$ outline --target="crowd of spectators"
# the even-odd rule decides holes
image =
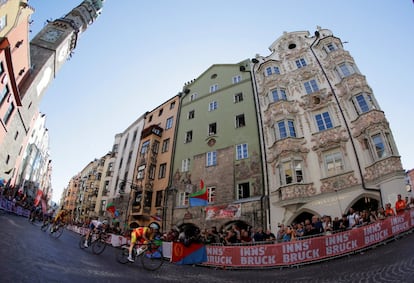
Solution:
[[[414,208],[414,197],[402,199],[401,195],[398,195],[397,200],[393,208],[390,202],[386,204],[385,208],[380,207],[376,210],[372,210],[366,209],[359,211],[351,207],[346,215],[345,213],[340,217],[332,217],[328,215],[324,215],[320,217],[314,215],[309,219],[302,221],[294,222],[289,225],[280,224],[275,235],[271,230],[265,230],[261,227],[254,229],[251,227],[243,228],[233,225],[229,229],[218,232],[216,227],[203,230],[200,235],[200,241],[206,244],[220,244],[229,245],[249,243],[276,243],[293,241],[306,238],[327,235],[351,229],[386,219],[388,217],[400,214],[407,210]]]

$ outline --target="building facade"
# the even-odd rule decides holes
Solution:
[[[253,87],[249,59],[235,64],[221,64],[213,65],[197,78],[184,86],[177,129],[171,185],[172,192],[168,209],[172,209],[172,224],[179,226],[185,223],[192,223],[201,228],[208,228],[214,226],[219,228],[237,220],[243,226],[266,226],[266,205],[261,156],[261,150]],[[189,200],[191,194],[201,190],[200,183],[204,184],[208,192],[208,205],[204,207],[191,207]]]
[[[165,196],[168,190],[175,137],[175,132],[180,100],[180,96],[176,95],[151,111],[145,114],[145,124],[141,136],[138,154],[136,158],[134,174],[134,188],[131,192],[129,217],[130,215],[129,223],[138,226],[146,226],[152,222],[158,222],[163,228],[171,223],[168,217],[165,209]]]
[[[271,54],[267,56],[257,56],[252,60],[264,135],[265,153],[270,199],[271,226],[275,227],[279,224],[300,221],[313,215],[321,217],[323,215],[340,216],[347,213],[351,206],[358,210],[378,208],[388,202],[394,204],[398,193],[404,192],[404,173],[396,145],[388,122],[364,76],[360,73],[354,60],[348,51],[344,50],[341,40],[333,35],[330,30],[318,28],[313,37],[307,32],[297,32],[285,33],[269,47]]]

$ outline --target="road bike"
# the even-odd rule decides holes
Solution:
[[[102,231],[92,232],[88,240],[88,247],[92,247],[92,252],[97,255],[102,254],[105,249],[107,245],[107,239],[109,235],[106,232]],[[79,244],[80,249],[86,249],[85,245],[84,244],[86,240],[86,234],[82,235]]]
[[[134,247],[132,251],[132,258],[136,261],[140,256],[141,263],[144,269],[151,271],[154,271],[160,268],[164,262],[164,259],[162,251],[161,241],[157,240],[153,241],[150,241],[146,244],[137,243]],[[116,260],[121,264],[132,263],[128,260],[129,252],[129,245],[123,245],[117,252]]]
[[[65,225],[62,223],[50,223],[48,226],[50,227],[48,231],[50,236],[56,239],[60,237],[63,234],[64,228]]]

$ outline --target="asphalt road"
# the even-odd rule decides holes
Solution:
[[[408,234],[396,240],[367,251],[333,260],[296,267],[279,269],[241,270],[227,270],[188,265],[178,265],[166,262],[157,272],[145,271],[139,263],[122,265],[116,262],[115,258],[116,248],[109,247],[100,255],[93,255],[90,249],[82,250],[78,247],[79,235],[67,230],[63,234],[60,239],[53,239],[39,228],[40,224],[30,224],[26,218],[8,214],[0,213],[0,283],[34,282],[68,282],[72,283],[95,282],[187,282],[198,283],[207,282],[212,283],[221,282],[314,282],[389,282],[414,283],[414,233]]]

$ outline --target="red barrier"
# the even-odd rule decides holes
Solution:
[[[317,261],[350,253],[360,250],[379,243],[396,236],[414,227],[414,209],[406,212],[402,215],[390,217],[382,221],[334,234],[289,242],[273,244],[269,244],[245,246],[216,246],[210,245],[206,246],[207,254],[207,261],[203,264],[224,267],[267,267],[296,265],[302,263]]]

